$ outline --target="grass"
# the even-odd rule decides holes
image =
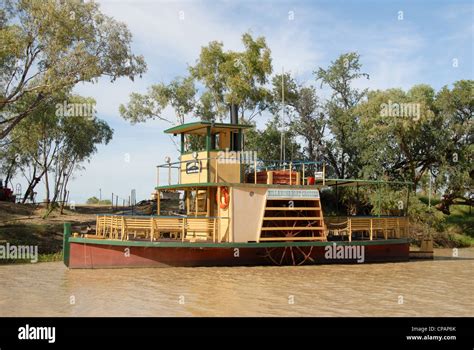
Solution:
[[[38,246],[38,261],[43,262],[58,261],[62,260],[62,232],[63,228],[62,224],[41,224],[22,223],[18,224],[11,224],[0,226],[0,243],[8,242],[10,245],[23,246]],[[7,263],[30,263],[25,260],[0,260],[0,264]]]
[[[47,254],[39,254],[38,261],[39,262],[48,262],[63,261],[63,254],[62,250],[59,252]]]
[[[442,226],[442,232],[439,232],[434,235],[435,241],[439,246],[454,247],[468,247],[474,245],[474,209],[467,205],[452,205],[450,208],[450,215],[444,215],[444,220]],[[440,198],[432,197],[431,200],[431,205],[434,206],[440,203]],[[419,200],[428,205],[428,196],[418,196]]]
[[[469,236],[470,238],[474,238],[474,210],[468,206],[464,205],[455,205],[451,207],[451,215],[446,217],[446,224],[451,227],[458,229],[459,233]]]

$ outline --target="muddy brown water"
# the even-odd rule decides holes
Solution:
[[[453,249],[436,249],[436,259],[431,261],[413,261],[405,263],[301,266],[297,267],[243,267],[136,269],[68,270],[61,262],[0,266],[0,316],[474,316],[474,248],[458,249],[458,257],[453,257]]]

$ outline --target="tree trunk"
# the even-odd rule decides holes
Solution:
[[[36,166],[33,171],[33,174],[31,182],[29,184],[22,201],[23,205],[26,201],[30,195],[33,200],[32,192],[33,194],[34,189],[40,181],[42,177],[44,174],[44,172],[43,172],[38,176],[36,176],[36,170],[37,172]]]
[[[50,200],[50,196],[49,181],[48,172],[46,171],[44,175],[45,177],[45,189],[46,195],[45,202],[48,208],[49,206]]]
[[[60,210],[60,214],[64,214],[64,208],[67,197],[67,186],[70,175],[69,175],[65,178],[64,183],[62,189],[62,200]]]

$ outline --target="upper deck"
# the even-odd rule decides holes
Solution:
[[[319,181],[324,184],[325,180],[325,166],[317,162],[262,160],[258,158],[257,151],[244,151],[244,132],[253,126],[247,125],[204,122],[195,122],[181,125],[165,130],[166,133],[180,136],[180,155],[178,161],[172,161],[168,156],[165,163],[157,166],[157,190],[164,189],[177,189],[191,187],[211,187],[221,185],[243,184],[280,185],[301,186]]]

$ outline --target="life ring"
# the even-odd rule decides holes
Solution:
[[[229,192],[227,187],[220,187],[220,199],[219,196],[219,191],[216,192],[216,201],[218,202],[221,209],[227,209],[229,205],[229,201],[230,197]]]

